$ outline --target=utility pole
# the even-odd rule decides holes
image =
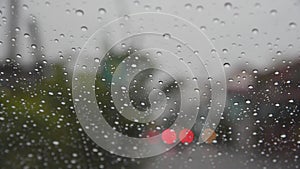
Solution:
[[[18,40],[16,28],[18,27],[19,15],[19,0],[9,0],[10,15],[8,19],[9,26],[8,27],[8,40],[10,43],[9,48],[8,46],[7,58],[9,58],[14,66],[16,66],[17,62],[16,63],[17,48],[18,50],[17,42]]]
[[[8,39],[9,45],[7,50],[6,59],[7,57],[10,61],[9,65],[16,68],[17,65],[19,69],[25,67],[22,64],[17,61],[17,58],[18,50],[20,50],[18,46],[18,41],[19,43],[21,37],[18,33],[17,29],[20,29],[21,26],[19,21],[21,16],[20,13],[20,1],[18,0],[9,0],[9,6],[10,12],[9,10],[8,27]],[[31,19],[33,20],[28,20],[26,25],[23,26],[28,26],[28,28],[30,36],[30,46],[34,46],[34,48],[31,47],[32,53],[33,58],[34,66],[30,66],[30,67],[34,67],[39,69],[41,68],[42,60],[42,43],[40,33],[38,29],[38,25],[36,19]]]

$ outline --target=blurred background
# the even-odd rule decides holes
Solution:
[[[0,168],[150,168],[282,168],[299,168],[300,140],[299,106],[300,102],[300,0],[281,1],[277,0],[252,1],[194,0],[172,1],[144,0],[108,1],[54,0],[44,1],[22,0],[1,0],[0,5],[0,143]],[[216,130],[211,130],[208,138],[204,144],[198,144],[199,130],[196,125],[191,131],[196,136],[189,144],[181,143],[171,150],[159,156],[141,159],[126,158],[109,153],[94,143],[84,131],[76,117],[72,97],[72,74],[76,60],[83,45],[94,32],[114,19],[138,12],[159,12],[172,14],[186,19],[194,24],[205,33],[212,42],[220,56],[226,74],[227,86],[226,106],[220,122]],[[163,122],[161,129],[151,124],[145,126],[131,122],[119,115],[111,108],[110,81],[117,66],[134,51],[139,49],[134,43],[127,46],[123,53],[111,51],[101,62],[96,80],[96,95],[100,108],[104,110],[104,118],[119,131],[133,137],[142,137],[166,130],[177,116],[172,114],[169,122]],[[178,96],[178,85],[172,78],[162,72],[150,70],[138,75],[138,82],[130,90],[135,91],[149,83],[145,77],[164,77],[166,83],[159,89],[168,91],[173,103]],[[146,110],[150,105],[148,97],[133,93],[133,105],[140,110]],[[174,111],[178,110],[178,105],[169,105]],[[139,106],[140,100],[146,103]],[[202,116],[196,119],[201,121]]]

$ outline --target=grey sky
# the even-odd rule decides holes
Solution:
[[[273,62],[272,57],[277,61],[285,59],[299,57],[300,53],[300,0],[295,0],[283,1],[277,0],[251,1],[244,1],[232,0],[230,4],[224,5],[230,1],[217,0],[207,0],[203,1],[197,0],[182,1],[166,0],[162,1],[154,0],[143,0],[137,1],[127,0],[120,4],[120,1],[103,0],[75,1],[68,0],[36,1],[29,1],[21,0],[21,17],[18,47],[22,54],[25,61],[30,59],[30,45],[23,34],[29,30],[26,27],[26,21],[35,16],[39,26],[39,30],[42,36],[44,51],[47,60],[58,59],[60,50],[64,54],[69,54],[72,48],[77,48],[82,47],[85,41],[99,28],[112,20],[124,15],[142,12],[153,12],[158,11],[175,15],[185,18],[204,30],[206,34],[212,41],[224,62],[228,62],[234,67],[247,62],[257,68],[264,68]],[[0,2],[2,14],[1,15],[0,40],[4,43],[0,45],[1,59],[4,59],[8,43],[5,35],[7,32],[7,25],[3,21],[3,17],[7,17],[7,22],[10,22],[7,11],[9,9],[5,1]],[[80,12],[76,14],[76,10],[81,10],[85,13],[81,16]],[[72,61],[78,55],[78,51],[73,54]],[[86,32],[81,29],[83,26],[87,27]],[[105,12],[98,10],[101,8],[105,9]],[[253,33],[253,28],[258,30]],[[279,56],[275,53],[282,54]]]

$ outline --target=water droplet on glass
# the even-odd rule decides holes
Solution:
[[[281,51],[277,51],[276,54],[277,55],[279,56],[283,54],[282,53]]]
[[[200,12],[203,11],[204,7],[200,5],[196,7],[196,10]]]
[[[21,7],[25,10],[28,10],[28,5],[25,4]]]
[[[59,145],[59,143],[60,142],[56,141],[51,142],[54,144],[52,145]]]
[[[291,99],[290,98],[289,103],[294,103],[294,101],[295,100]]]
[[[163,35],[164,39],[170,39],[171,37],[171,35],[167,33],[166,33],[164,34]]]
[[[258,34],[259,32],[260,31],[256,28],[252,29],[252,31],[253,34]]]
[[[79,9],[77,10],[75,11],[77,12],[75,12],[77,16],[83,16],[84,15],[84,11]]]
[[[187,9],[191,9],[192,8],[192,4],[188,3],[189,4],[185,4],[185,8]]]
[[[157,12],[159,12],[163,9],[161,7],[157,7],[155,8]]]
[[[31,36],[27,33],[25,33],[24,36],[25,38],[29,38]]]
[[[22,58],[22,55],[21,54],[17,54],[16,57],[18,58]]]
[[[106,9],[102,8],[99,8],[98,11],[101,15],[106,14]]]
[[[159,57],[160,55],[161,57],[162,53],[161,51],[157,51],[156,53]]]
[[[280,137],[282,138],[286,138],[286,134],[281,134]]]
[[[273,8],[270,12],[271,15],[275,16],[277,14],[277,10],[274,9]]]
[[[52,4],[48,1],[45,2],[46,6],[50,6]]]
[[[296,28],[297,24],[294,22],[292,22],[288,25],[292,28]]]
[[[228,53],[228,49],[223,49],[223,51],[222,49],[223,53],[226,53],[224,54]]]
[[[98,63],[100,62],[100,59],[98,58],[94,58],[94,61]]]
[[[226,68],[229,68],[231,66],[230,63],[225,63],[222,65]]]
[[[229,2],[228,2],[224,4],[224,7],[229,10],[232,8],[232,4]]]
[[[261,4],[260,3],[256,3],[253,5],[257,8],[260,8],[261,6]]]
[[[82,25],[81,30],[85,32],[86,31],[89,29],[85,26],[83,26]]]

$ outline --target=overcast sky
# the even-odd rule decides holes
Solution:
[[[215,0],[185,0],[181,1],[167,0],[142,0],[138,1],[130,0],[125,0],[121,1],[117,0],[87,0],[89,1],[71,0],[31,1],[20,0],[20,31],[18,37],[18,47],[23,56],[24,60],[30,61],[30,42],[22,35],[28,31],[27,23],[34,15],[38,22],[39,28],[42,38],[42,44],[45,48],[46,59],[50,60],[59,58],[59,52],[65,54],[70,53],[71,49],[82,47],[85,41],[99,28],[109,22],[121,16],[142,12],[159,12],[168,13],[185,18],[203,30],[212,41],[224,62],[229,62],[233,68],[248,63],[254,67],[261,68],[266,67],[272,63],[272,58],[276,61],[285,60],[296,57],[299,62],[300,48],[300,0],[284,0],[245,1],[235,0],[231,1]],[[0,1],[0,16],[3,20],[0,20],[0,40],[3,44],[0,44],[1,57],[2,61],[6,56],[8,44],[7,35],[7,26],[10,21],[8,12],[10,8],[7,0]],[[78,52],[77,50],[73,55],[72,61],[76,59]],[[82,29],[84,25],[88,29]],[[5,25],[5,18],[7,18],[7,22]]]

